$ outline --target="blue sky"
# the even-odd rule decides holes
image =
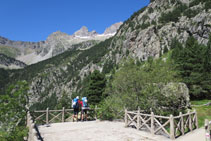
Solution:
[[[83,26],[87,26],[90,31],[95,30],[99,33],[103,33],[106,27],[110,26],[112,24],[120,21],[124,21],[130,17],[134,12],[145,6],[149,4],[149,0],[1,0],[0,7],[0,36],[8,38],[12,40],[31,41],[38,41],[45,40],[51,33],[59,30],[68,34],[72,34]]]

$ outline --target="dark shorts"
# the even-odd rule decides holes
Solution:
[[[74,107],[74,115],[77,115],[79,111],[79,108],[75,109]]]
[[[82,114],[85,114],[83,113],[87,114],[88,109],[82,109]]]

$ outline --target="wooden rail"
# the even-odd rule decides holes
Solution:
[[[177,137],[195,129],[198,128],[198,122],[197,115],[196,111],[192,112],[188,111],[188,113],[184,114],[181,113],[181,111],[179,116],[175,116],[171,115],[169,117],[165,116],[161,116],[155,115],[154,114],[152,111],[151,114],[144,114],[140,112],[140,107],[137,112],[131,112],[126,110],[128,109],[125,109],[125,127],[134,127],[138,130],[145,130],[151,132],[152,135],[156,134],[167,135],[170,139],[174,139]]]
[[[49,110],[49,108],[45,109],[47,110],[43,110],[33,111],[31,112],[37,124],[46,124],[60,122],[68,122],[73,121],[73,111],[75,110],[71,109],[65,109],[63,106],[62,110]],[[93,109],[89,109],[88,112],[93,112],[94,116],[94,119],[97,119],[97,110],[100,109],[96,107]]]
[[[206,141],[211,141],[211,120],[210,122],[207,118],[205,121],[205,135]]]

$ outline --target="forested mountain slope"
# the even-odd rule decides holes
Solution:
[[[29,92],[31,93],[30,99],[31,105],[35,104],[35,109],[38,104],[40,109],[48,107],[54,107],[62,96],[66,95],[70,96],[74,93],[82,92],[88,77],[93,70],[98,70],[110,76],[112,75],[122,61],[128,58],[132,58],[140,62],[148,60],[151,58],[158,58],[173,48],[171,48],[174,41],[181,45],[182,49],[186,47],[186,42],[189,37],[193,37],[201,47],[206,46],[209,40],[209,35],[211,31],[211,0],[154,0],[147,6],[136,12],[120,27],[115,36],[90,48],[77,50],[75,49],[69,50],[52,58],[26,67],[25,69],[19,70],[7,71],[9,83],[5,82],[6,86],[19,80],[27,80],[30,86]],[[190,87],[195,87],[195,85],[187,85]],[[209,82],[211,80],[205,80]]]

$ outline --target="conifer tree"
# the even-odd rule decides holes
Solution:
[[[206,48],[204,52],[204,58],[205,56],[204,62],[204,66],[203,79],[204,79],[202,83],[204,90],[204,97],[207,98],[211,98],[211,36],[210,34],[209,41]]]
[[[210,85],[210,70],[209,72],[210,66],[210,59],[209,48],[211,47],[208,47],[198,44],[197,40],[190,36],[186,42],[185,47],[186,48],[180,49],[178,47],[174,48],[172,55],[172,57],[175,61],[178,69],[179,69],[179,73],[182,80],[187,85],[190,90],[190,94],[192,98],[202,98],[209,97]],[[208,46],[210,46],[210,42],[209,41]]]
[[[95,70],[91,75],[90,77],[89,84],[87,88],[86,93],[85,95],[87,96],[89,103],[89,104],[94,105],[98,104],[101,101],[103,97],[102,97],[106,84],[106,82],[105,75],[101,73],[97,70]]]
[[[196,39],[193,38],[195,37],[191,37],[187,40],[186,45],[183,51],[183,58],[180,58],[180,62],[181,72],[180,70],[181,76],[182,76],[185,83],[186,83],[190,90],[190,93],[195,97],[200,97],[202,90],[201,84],[203,76],[203,55],[202,53],[203,47],[197,43]]]

